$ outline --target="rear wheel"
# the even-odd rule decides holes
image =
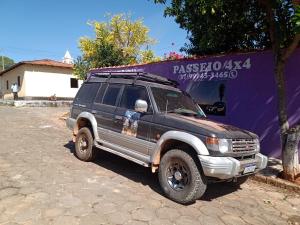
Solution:
[[[183,151],[178,149],[174,149],[167,152],[162,158],[159,167],[159,171],[158,175],[160,184],[165,195],[172,200],[179,203],[183,204],[187,204],[192,203],[203,195],[207,187],[205,178],[202,176],[200,171],[197,165],[192,156],[187,153]]]
[[[91,132],[89,128],[85,127],[81,128],[76,136],[75,145],[75,153],[78,158],[83,161],[92,161],[94,157],[95,153],[95,151],[93,147],[94,144],[93,143],[94,140]]]

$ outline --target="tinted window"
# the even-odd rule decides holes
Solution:
[[[121,88],[121,85],[114,84],[110,84],[107,89],[104,96],[103,100],[103,104],[115,106],[116,104],[117,98]]]
[[[188,93],[192,96],[195,101],[199,104],[206,114],[224,116],[226,115],[226,107],[227,103],[226,99],[227,91],[227,85],[226,81],[222,80],[219,81],[215,80],[211,80],[213,81],[192,82],[188,85],[187,90]]]
[[[199,107],[195,105],[192,99],[186,94],[182,92],[178,91],[164,89],[160,88],[152,87],[151,89],[159,111],[162,112],[171,112],[181,114],[202,115],[203,114],[199,108]]]
[[[95,99],[95,103],[102,103],[103,96],[108,85],[107,83],[102,83],[102,84]]]
[[[149,107],[149,100],[147,92],[145,87],[137,86],[126,86],[123,92],[122,98],[121,100],[120,107],[121,107],[134,110],[135,106],[135,102],[139,99],[147,101]]]
[[[92,103],[98,90],[100,83],[84,83],[80,89],[78,95],[77,95],[75,100],[74,103]]]

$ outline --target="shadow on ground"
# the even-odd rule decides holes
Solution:
[[[266,176],[272,176],[276,177],[280,176],[281,171],[282,173],[283,167],[282,169],[282,164],[281,160],[274,158],[269,158],[268,160],[268,164],[266,168],[259,172],[263,175]]]
[[[97,151],[96,157],[93,162],[99,166],[125,177],[135,182],[137,182],[149,187],[153,190],[161,195],[164,195],[160,188],[158,179],[157,174],[153,174],[150,169],[139,165],[135,163],[118,156],[105,151]],[[207,201],[211,201],[214,199],[218,198],[236,191],[239,187],[232,186],[225,183],[216,183],[212,184],[209,184],[206,192],[204,196],[202,196],[200,200]],[[69,142],[63,146],[66,148],[75,156],[74,151],[75,153],[75,147],[73,142],[69,140]]]

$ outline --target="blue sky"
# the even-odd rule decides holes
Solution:
[[[179,25],[174,22],[174,18],[167,18],[163,17],[164,5],[155,5],[152,0],[87,0],[83,1],[65,0],[53,0],[49,1],[33,0],[0,0],[0,55],[5,55],[17,61],[50,58],[50,59],[61,60],[67,48],[73,57],[80,55],[80,51],[78,48],[78,41],[81,36],[86,36],[93,37],[93,31],[91,27],[87,25],[87,21],[91,20],[104,21],[107,13],[117,14],[123,12],[132,14],[133,19],[143,18],[145,25],[149,27],[150,31],[150,36],[159,42],[152,48],[156,54],[162,56],[164,53],[172,51],[179,51],[186,41],[186,31],[179,28]]]

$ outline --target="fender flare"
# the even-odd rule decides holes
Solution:
[[[78,130],[78,120],[82,118],[84,118],[90,121],[94,135],[95,139],[98,140],[99,140],[99,137],[97,129],[97,122],[93,114],[92,114],[88,112],[83,112],[79,114],[76,119],[76,126]]]
[[[169,140],[175,140],[183,142],[189,145],[195,150],[197,154],[202,155],[209,155],[208,149],[207,148],[203,142],[197,137],[191,134],[185,132],[179,131],[168,131],[162,135],[156,144],[153,154],[151,156],[151,162],[153,166],[158,165],[160,161],[160,155],[163,145]]]

